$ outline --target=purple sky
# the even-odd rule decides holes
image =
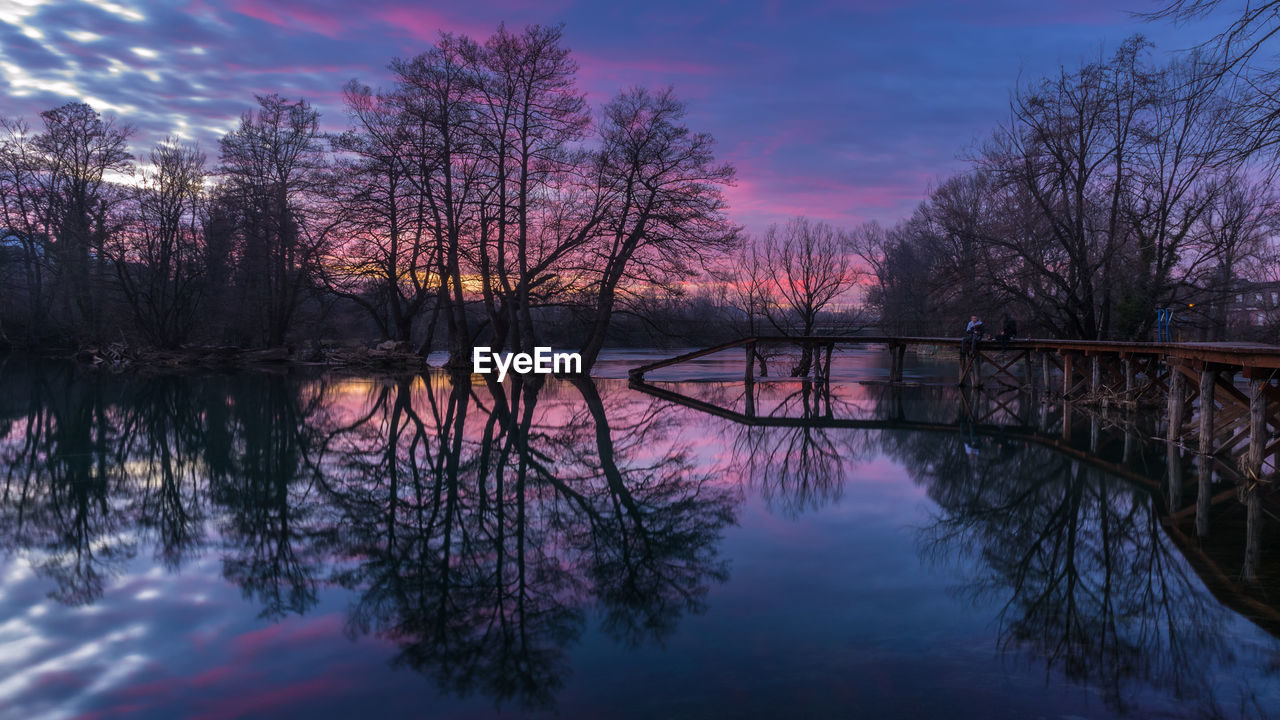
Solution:
[[[305,97],[319,107],[329,128],[341,127],[340,87],[354,77],[374,86],[386,84],[388,60],[422,52],[441,29],[484,37],[498,24],[565,23],[565,37],[581,67],[580,84],[597,106],[625,85],[671,85],[691,104],[690,124],[717,137],[723,157],[738,166],[740,184],[730,192],[733,218],[755,232],[797,213],[850,225],[871,218],[888,224],[910,213],[931,183],[963,167],[962,156],[1008,113],[1009,94],[1014,85],[1112,51],[1124,37],[1140,31],[1156,43],[1157,55],[1183,49],[1207,37],[1219,22],[1180,27],[1134,19],[1129,12],[1152,10],[1151,0],[1069,0],[1030,3],[1012,0],[983,3],[858,0],[851,2],[764,2],[509,0],[436,3],[417,0],[286,0],[279,2],[216,0],[140,3],[111,0],[0,0],[0,113],[36,119],[37,111],[79,99],[136,124],[135,154],[170,133],[194,140],[215,160],[218,139],[261,92]]]

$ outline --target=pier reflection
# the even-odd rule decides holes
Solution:
[[[1157,688],[1182,701],[1194,701],[1207,716],[1270,715],[1255,697],[1222,697],[1207,666],[1230,665],[1236,656],[1223,627],[1233,611],[1280,637],[1280,558],[1268,549],[1277,546],[1276,496],[1268,479],[1249,481],[1231,466],[1163,439],[1159,412],[1111,411],[1065,402],[1015,388],[902,387],[888,384],[814,385],[812,401],[792,383],[756,384],[631,384],[639,391],[737,422],[736,463],[763,486],[777,489],[770,501],[787,512],[840,498],[857,477],[858,458],[885,455],[901,464],[937,505],[933,522],[920,529],[922,553],[934,562],[974,561],[981,571],[957,590],[965,596],[999,603],[998,633],[1004,649],[1038,658],[1073,680],[1103,689],[1107,705],[1122,713],[1132,710],[1127,699],[1134,684]],[[805,410],[813,406],[835,409],[818,416]]]

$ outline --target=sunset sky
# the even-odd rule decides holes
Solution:
[[[690,124],[717,137],[721,155],[739,168],[739,184],[730,193],[733,219],[755,231],[799,213],[848,225],[870,219],[890,223],[911,212],[932,182],[963,167],[963,156],[1007,114],[1013,86],[1112,51],[1127,36],[1141,32],[1155,42],[1157,55],[1191,47],[1222,25],[1214,20],[1180,27],[1136,19],[1131,12],[1153,10],[1150,0],[1070,0],[1032,3],[1010,0],[984,3],[859,0],[855,2],[759,2],[510,0],[436,3],[410,0],[286,0],[278,3],[243,0],[131,3],[107,0],[0,0],[0,114],[36,119],[36,113],[70,100],[83,100],[136,125],[135,154],[171,133],[197,142],[216,161],[218,139],[261,93],[307,98],[320,109],[327,129],[343,127],[340,86],[353,77],[374,86],[387,84],[390,58],[418,54],[444,29],[483,38],[504,20],[509,26],[564,23],[566,41],[581,66],[579,81],[595,106],[626,85],[671,85],[690,103]]]

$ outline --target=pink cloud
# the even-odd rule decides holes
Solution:
[[[312,640],[330,638],[341,633],[343,623],[338,613],[321,616],[306,622],[292,621],[281,622],[239,635],[231,643],[232,652],[237,655],[254,655],[281,645],[306,643]]]
[[[255,716],[271,716],[271,711],[309,701],[314,703],[317,699],[338,694],[353,685],[351,680],[335,672],[328,676],[322,676],[283,686],[273,686],[269,689],[236,687],[234,692],[228,692],[220,697],[216,708],[191,716],[203,720],[217,720]]]
[[[302,30],[335,38],[351,25],[351,15],[347,13],[331,15],[315,8],[312,4],[285,2],[262,3],[251,0],[234,0],[230,7],[235,12],[289,30]]]
[[[707,97],[711,83],[695,81],[715,76],[720,71],[712,65],[693,61],[649,58],[610,58],[574,51],[572,56],[579,65],[578,83],[597,102],[605,102],[623,88],[634,86],[651,86],[660,87],[669,84],[675,85],[680,98]]]
[[[472,19],[461,20],[418,6],[393,5],[389,7],[380,8],[372,12],[373,17],[398,32],[424,43],[434,42],[442,31],[467,35],[480,41],[489,36],[498,27],[496,22],[491,26],[486,26]]]

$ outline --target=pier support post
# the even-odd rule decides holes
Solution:
[[[1261,561],[1261,530],[1263,521],[1262,514],[1261,494],[1257,487],[1247,488],[1245,501],[1246,509],[1246,543],[1244,564],[1242,573],[1245,581],[1253,583],[1258,582],[1258,572]]]
[[[1199,403],[1200,407],[1199,452],[1208,455],[1213,454],[1213,443],[1215,404],[1215,391],[1217,375],[1217,371],[1207,367],[1201,371]]]
[[[1246,513],[1246,546],[1243,573],[1244,579],[1249,582],[1257,582],[1261,556],[1260,548],[1262,517],[1261,494],[1257,485],[1262,473],[1263,457],[1268,437],[1266,419],[1267,405],[1266,386],[1270,381],[1253,377],[1249,384],[1250,416],[1250,436],[1248,453],[1246,459],[1245,497]]]
[[[1131,357],[1123,357],[1122,363],[1124,378],[1124,382],[1125,400],[1131,399],[1136,384],[1134,363]]]
[[[894,383],[898,383],[902,382],[904,373],[905,353],[905,345],[890,345],[891,364],[890,381]]]
[[[1090,357],[1090,394],[1096,397],[1101,389],[1101,358],[1097,354]]]
[[[1074,356],[1070,353],[1063,354],[1063,389],[1062,393],[1064,398],[1069,396],[1071,392],[1074,375]]]
[[[1049,353],[1046,351],[1041,353],[1043,383],[1043,387],[1047,400],[1051,386],[1051,363]]]
[[[1186,400],[1184,386],[1185,379],[1181,371],[1174,367],[1170,366],[1168,405],[1168,424],[1169,428],[1166,434],[1168,440],[1172,442],[1181,442],[1182,426]]]
[[[1255,378],[1250,380],[1249,387],[1250,413],[1250,433],[1249,448],[1247,458],[1247,471],[1257,478],[1261,478],[1263,462],[1263,456],[1268,438],[1266,418],[1267,414],[1267,397],[1265,392],[1268,381],[1261,379]]]
[[[746,344],[746,359],[744,375],[744,382],[749,385],[754,382],[754,368],[756,349],[756,343],[753,341]]]
[[[1209,515],[1211,507],[1212,483],[1212,459],[1206,455],[1201,454],[1196,457],[1196,462],[1198,478],[1198,485],[1196,515],[1196,531],[1198,537],[1208,537],[1210,530],[1210,524]]]
[[[1169,484],[1167,505],[1169,514],[1175,514],[1181,507],[1182,490],[1184,473],[1180,450],[1173,440],[1166,440],[1167,455],[1166,459],[1168,480]]]
[[[1033,373],[1032,359],[1031,356],[1032,354],[1030,350],[1026,350],[1023,357],[1024,363],[1024,372],[1025,382],[1029,390],[1035,390],[1035,381]]]

